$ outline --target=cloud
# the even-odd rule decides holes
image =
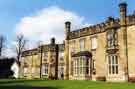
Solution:
[[[13,49],[14,48],[8,47],[7,48],[3,50],[3,55],[1,56],[8,57],[16,57],[16,54]]]
[[[51,37],[55,37],[57,41],[57,42],[61,42],[63,41],[65,37],[64,36],[64,23],[67,21],[71,21],[72,23],[72,29],[77,29],[83,26],[85,26],[90,23],[88,23],[86,22],[84,17],[82,16],[80,16],[76,13],[71,11],[65,10],[57,6],[50,6],[52,7],[45,8],[35,13],[34,12],[32,16],[28,16],[21,18],[20,22],[17,23],[16,28],[16,34],[22,34],[28,39],[32,41],[38,42],[39,41],[43,41],[45,43],[49,43]]]

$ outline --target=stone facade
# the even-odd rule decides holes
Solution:
[[[20,74],[20,78],[26,78],[30,79],[37,78],[45,78],[56,79],[60,78],[58,79],[63,79],[64,77],[64,44],[57,44],[56,45],[55,40],[53,37],[51,40],[51,43],[46,45],[39,46],[38,48],[30,50],[27,50],[22,53],[21,68]]]
[[[71,30],[71,23],[66,21],[65,26],[65,33],[66,37],[65,39],[65,43],[60,45],[51,45],[51,44],[43,46],[43,52],[47,51],[48,53],[48,58],[47,60],[49,64],[48,71],[48,76],[55,76],[55,77],[73,80],[96,80],[117,81],[127,81],[130,79],[135,79],[135,59],[134,61],[135,55],[135,41],[134,43],[135,35],[135,13],[131,14],[132,15],[127,15],[127,4],[125,3],[121,3],[119,4],[120,14],[120,18],[116,19],[112,17],[108,17],[108,18],[105,22],[95,25],[72,31]],[[29,69],[31,72],[33,65],[37,68],[37,72],[36,72],[39,76],[40,72],[39,72],[41,65],[42,65],[47,62],[40,63],[41,51],[40,46],[39,49],[35,49],[27,51],[23,53],[22,60],[24,59],[31,62],[26,63],[23,61],[22,68],[22,69],[29,64]],[[35,62],[34,60],[32,64],[31,58],[35,59]],[[29,73],[27,74],[30,76],[33,74]],[[62,62],[60,55],[63,57]],[[51,68],[51,62],[53,65]],[[57,47],[59,49],[56,51]],[[53,58],[52,57],[51,55],[53,55]],[[52,61],[54,58],[53,62]]]

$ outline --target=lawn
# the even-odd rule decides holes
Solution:
[[[101,82],[85,81],[69,80],[15,80],[3,79],[1,80],[0,81],[0,89],[135,89],[135,84],[133,83],[113,83]]]

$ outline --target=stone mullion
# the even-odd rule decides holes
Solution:
[[[51,53],[49,51],[48,56],[49,61],[48,66],[48,77],[52,76],[51,75],[51,68],[50,64],[51,60]]]
[[[85,76],[85,60],[83,60],[83,73]]]
[[[80,76],[80,60],[81,58],[79,56],[78,67],[78,73],[79,71],[78,76]]]
[[[83,62],[84,60],[82,58],[81,62],[82,61],[81,69],[82,73],[82,75],[84,75],[83,70],[83,65],[84,67]]]
[[[73,59],[73,77],[75,74],[75,59]]]
[[[75,77],[77,73],[77,62],[75,58]]]
[[[84,72],[84,60],[82,59],[83,60],[82,63],[83,67],[82,65],[82,71],[83,77],[85,73]]]
[[[91,72],[93,68],[91,67],[92,65],[92,60],[90,61],[89,57],[88,60],[89,64],[88,62],[88,67],[89,71],[88,69],[89,73],[89,76],[91,76]]]
[[[75,75],[77,75],[77,60],[75,58]]]

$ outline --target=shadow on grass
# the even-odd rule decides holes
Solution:
[[[0,86],[0,89],[62,89],[58,87],[45,86],[41,87],[43,86],[20,86],[22,85],[18,86],[20,85],[15,86],[11,86],[7,85],[9,86]]]
[[[34,82],[43,81],[47,81],[45,80],[18,80],[12,79],[14,80],[10,80],[0,81],[0,84],[12,84],[19,83],[23,83],[26,82],[24,83],[30,82]]]

